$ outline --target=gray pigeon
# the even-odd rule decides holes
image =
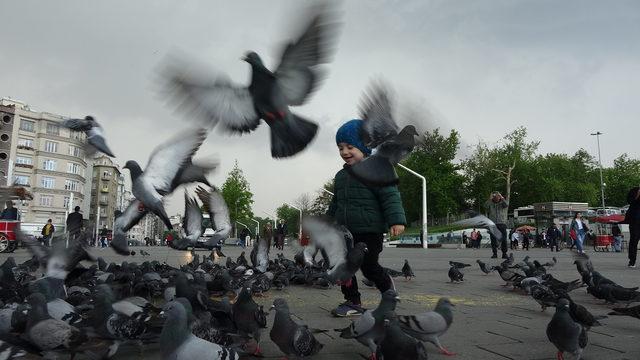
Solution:
[[[181,250],[185,250],[189,247],[195,245],[202,234],[202,228],[203,218],[201,209],[196,200],[188,195],[187,191],[185,189],[185,214],[182,227],[183,227],[183,233],[179,239],[174,239],[171,243],[171,247]]]
[[[423,360],[427,360],[427,350],[424,344],[416,339],[404,333],[400,327],[397,316],[394,312],[390,312],[385,315],[385,336],[380,345],[379,351],[382,356],[381,359],[388,360],[403,360],[408,359]]]
[[[393,166],[408,156],[416,145],[415,137],[419,135],[414,125],[408,125],[400,130],[393,117],[390,95],[385,85],[377,83],[373,85],[364,95],[360,110],[364,124],[361,130],[361,137],[368,148],[374,149],[373,154],[362,161],[346,169],[355,177],[366,184],[374,186],[385,186],[398,184],[398,177]]]
[[[370,349],[371,353],[370,359],[375,359],[378,346],[383,340],[385,335],[384,318],[387,313],[395,310],[396,305],[399,300],[397,294],[392,288],[383,293],[380,303],[375,310],[367,310],[358,318],[354,320],[350,326],[343,329],[335,329],[340,333],[340,337],[348,339],[355,339]]]
[[[489,274],[492,270],[489,270],[487,267],[486,263],[485,263],[479,259],[475,261],[478,263],[478,264],[481,270],[485,275]]]
[[[28,340],[43,351],[49,351],[63,348],[72,349],[87,340],[85,333],[61,320],[52,319],[47,313],[45,296],[39,293],[33,293],[26,298],[31,308],[28,314],[28,319],[26,329],[26,333]]]
[[[567,352],[571,353],[575,356],[577,360],[581,359],[582,353],[588,342],[587,330],[581,325],[573,320],[569,312],[570,303],[567,299],[563,298],[557,301],[556,311],[553,317],[549,323],[546,331],[549,341],[555,345],[558,350],[557,355],[557,359],[564,359],[563,354]]]
[[[407,259],[405,259],[404,262],[402,269],[403,276],[404,276],[406,280],[411,280],[412,277],[416,277],[415,276],[411,267]]]
[[[266,272],[269,264],[269,246],[266,238],[261,237],[254,242],[253,248],[250,254],[250,258],[255,269],[262,273]]]
[[[449,276],[451,282],[459,282],[464,281],[463,276],[464,278],[464,275],[457,267],[453,266],[451,266],[448,272],[448,276]]]
[[[353,245],[353,237],[349,231],[343,226],[336,225],[318,217],[307,217],[303,219],[302,227],[309,235],[312,245],[305,248],[304,252],[306,261],[315,254],[316,249],[320,249],[325,262],[329,264],[329,269],[327,272],[328,279],[335,283],[349,285],[354,275],[359,269],[364,259],[364,255],[368,250],[365,244],[360,242]]]
[[[291,318],[289,308],[287,302],[283,299],[279,298],[274,300],[272,309],[275,309],[276,313],[270,335],[271,339],[285,355],[300,358],[310,357],[316,354],[322,349],[323,345],[317,341],[312,332],[306,325],[300,325],[294,322]]]
[[[483,215],[476,215],[469,218],[457,221],[451,224],[462,228],[482,228],[486,229],[500,242],[502,238],[502,233],[498,229],[494,222],[485,216]]]
[[[230,219],[229,210],[225,201],[220,191],[215,187],[211,187],[209,191],[205,190],[202,186],[196,189],[196,194],[200,199],[203,204],[203,210],[209,212],[212,227],[215,232],[205,245],[210,249],[217,248],[220,242],[222,242],[228,238],[232,228]]]
[[[148,209],[144,207],[140,200],[134,199],[129,204],[122,214],[116,217],[114,222],[113,237],[111,242],[111,246],[119,255],[129,255],[130,253],[125,229],[129,229],[135,225],[148,213]]]
[[[259,345],[261,334],[261,329],[266,327],[266,316],[261,305],[260,307],[253,299],[251,295],[251,288],[244,287],[240,292],[235,303],[233,305],[232,310],[233,320],[238,330],[241,335],[251,335],[258,345],[254,355],[257,355],[261,353]]]
[[[252,71],[251,85],[245,87],[236,85],[224,74],[208,74],[201,72],[185,71],[189,66],[179,63],[171,65],[167,68],[168,89],[178,101],[206,124],[212,126],[222,122],[223,130],[234,133],[242,133],[251,132],[259,126],[261,118],[269,125],[271,132],[271,153],[273,158],[280,158],[292,156],[304,149],[314,139],[318,125],[290,112],[289,107],[303,105],[317,87],[321,79],[320,65],[330,61],[336,24],[331,19],[331,12],[325,7],[316,7],[312,13],[302,34],[294,41],[284,45],[276,71],[272,72],[266,68],[258,54],[254,52],[248,52],[242,59],[250,64]]]
[[[440,298],[434,310],[422,314],[405,316],[397,316],[402,330],[409,335],[419,340],[430,342],[437,346],[441,354],[448,355],[455,355],[442,346],[438,338],[446,332],[453,322],[452,306],[456,306],[450,302],[448,298]]]
[[[130,171],[133,195],[142,202],[143,206],[161,218],[169,230],[173,228],[164,208],[163,201],[164,196],[171,193],[179,183],[184,183],[180,180],[182,172],[191,165],[191,159],[207,136],[207,131],[203,129],[190,129],[176,135],[154,149],[144,172],[136,161],[131,160],[127,161],[124,167]],[[128,231],[130,227],[124,227],[122,231]],[[191,177],[187,181],[192,181]]]
[[[67,119],[62,122],[62,126],[78,132],[83,132],[86,134],[88,143],[85,147],[85,151],[88,156],[93,155],[97,150],[111,157],[115,157],[115,156],[106,144],[102,127],[98,123],[92,116],[87,116],[83,119]]]
[[[166,318],[165,323],[160,336],[160,347],[163,360],[191,360],[200,359],[223,360],[238,360],[240,357],[235,351],[207,341],[197,337],[191,333],[188,321],[187,312],[182,304],[177,301],[173,301],[166,304],[163,308],[163,313]]]

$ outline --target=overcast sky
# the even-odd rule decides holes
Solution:
[[[334,60],[328,67],[329,77],[307,105],[293,110],[321,123],[316,141],[294,159],[271,160],[267,127],[264,123],[256,132],[238,138],[212,133],[195,158],[216,155],[222,160],[221,169],[210,179],[219,186],[237,158],[254,191],[254,212],[272,211],[284,201],[292,201],[303,192],[314,192],[342,166],[334,142],[335,131],[341,122],[356,116],[359,97],[371,78],[382,75],[395,89],[402,102],[418,104],[435,116],[439,125],[459,130],[466,145],[482,140],[493,143],[518,126],[525,125],[533,138],[541,141],[540,151],[573,153],[581,147],[597,156],[596,139],[588,134],[596,129],[605,133],[601,140],[603,162],[608,165],[623,151],[640,158],[637,138],[640,131],[640,1],[389,1],[348,1],[341,5],[344,24]],[[238,59],[249,49],[260,53],[269,68],[275,66],[278,44],[292,36],[291,25],[304,7],[305,1],[30,1],[0,1],[3,16],[0,25],[0,96],[23,100],[37,110],[72,116],[94,115],[103,124],[110,145],[121,165],[130,158],[145,164],[151,149],[188,122],[157,95],[154,77],[167,54],[177,50],[230,75],[238,83],[248,82],[249,66]],[[183,212],[181,196],[168,202],[169,213]]]

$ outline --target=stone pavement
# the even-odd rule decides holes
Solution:
[[[458,354],[454,359],[513,359],[534,360],[555,359],[556,350],[547,340],[545,331],[554,309],[541,312],[538,304],[529,297],[502,287],[503,282],[495,272],[485,277],[474,262],[479,258],[488,263],[498,263],[489,259],[490,250],[454,249],[407,249],[385,248],[381,257],[381,264],[399,270],[404,259],[408,259],[416,275],[415,279],[409,282],[397,278],[395,284],[402,300],[397,309],[398,314],[413,314],[432,309],[438,298],[448,296],[455,305],[454,321],[449,331],[441,339],[444,346]],[[297,286],[292,286],[282,292],[270,290],[264,298],[256,298],[257,302],[268,308],[277,296],[287,299],[296,320],[315,328],[332,329],[348,326],[350,320],[331,317],[330,310],[343,300],[339,288],[323,290]],[[628,317],[610,317],[601,321],[605,326],[593,328],[589,334],[590,343],[584,353],[584,359],[629,360],[640,360],[640,320]],[[626,264],[626,253],[591,253],[591,258],[598,272],[626,286],[640,286],[640,269],[627,269]],[[317,335],[325,347],[314,359],[361,359],[368,356],[366,348],[355,341],[340,339],[334,331]],[[565,281],[577,279],[578,275],[570,252],[566,250],[556,253],[540,249],[515,252],[516,261],[528,255],[543,262],[550,261],[552,255],[557,256],[559,262],[550,272],[556,277]],[[177,265],[190,261],[190,253],[157,247],[145,248],[154,259]],[[610,308],[588,294],[583,288],[571,293],[574,300],[583,305],[596,315],[606,315]],[[464,270],[465,282],[458,284],[448,283],[448,260],[467,262],[474,266]],[[263,333],[261,345],[266,358],[282,358],[282,354],[268,339],[273,316],[269,316],[268,328]],[[378,291],[361,285],[360,289],[365,307],[374,308],[379,300]],[[110,249],[96,250],[95,254],[109,261],[121,261],[126,258],[114,254]],[[223,251],[228,256],[237,257],[242,249],[228,245]],[[438,353],[434,346],[428,345],[430,359],[443,359],[447,357]],[[20,249],[13,254],[17,261],[24,261],[28,255],[25,250]],[[143,358],[157,358],[157,348],[148,348]],[[120,354],[128,348],[123,347],[116,358],[136,359],[140,356]],[[142,256],[136,255],[125,260],[142,262]],[[291,258],[293,251],[285,248],[285,254]],[[0,254],[0,261],[4,261],[8,254]],[[207,254],[205,250],[198,250],[198,255]]]

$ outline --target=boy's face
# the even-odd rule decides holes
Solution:
[[[338,144],[339,153],[343,160],[349,165],[353,165],[363,160],[365,156],[363,152],[356,147],[343,142]]]

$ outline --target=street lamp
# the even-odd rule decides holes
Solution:
[[[334,193],[324,188],[321,189],[321,190],[333,196],[334,196]]]
[[[603,172],[601,158],[599,136],[604,134],[599,131],[595,132],[597,133],[592,133],[589,135],[596,136],[597,140],[598,152],[598,156],[600,171],[601,196],[603,213],[604,215],[605,207],[605,200],[604,189]]]
[[[397,165],[410,173],[415,176],[421,179],[422,183],[422,236],[422,245],[423,249],[428,249],[427,234],[427,205],[426,182],[426,178],[423,176],[403,165],[399,163]]]
[[[234,212],[236,223],[238,219],[238,203],[240,199],[238,197],[235,202],[235,214]],[[237,226],[235,226],[235,236],[237,239]]]
[[[302,219],[302,210],[299,208],[291,204],[285,202],[285,204],[292,207],[293,208],[298,210],[300,214],[299,217],[299,239],[301,242],[302,238],[302,223],[301,225]]]
[[[259,228],[260,224],[258,220],[254,219],[250,219],[253,221],[257,224],[256,229],[255,237],[257,240],[259,232]]]
[[[276,222],[277,218],[271,214],[265,211],[261,211],[265,214],[273,219],[273,228],[274,230],[276,226]]]

